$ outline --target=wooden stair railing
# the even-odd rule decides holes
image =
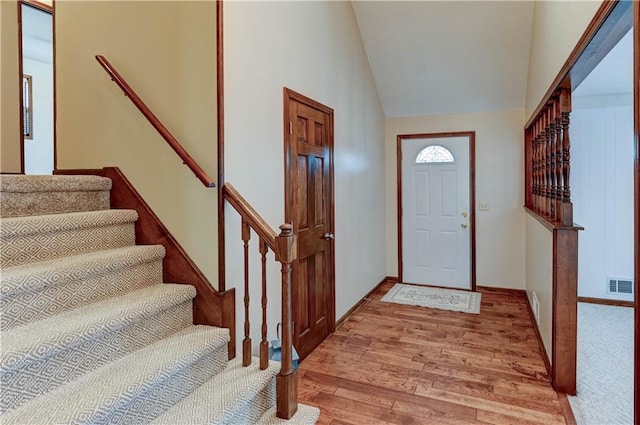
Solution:
[[[265,370],[268,364],[268,351],[266,313],[267,305],[266,254],[270,248],[274,253],[276,260],[281,263],[282,283],[282,313],[281,317],[282,331],[282,343],[281,370],[276,378],[277,416],[284,419],[289,419],[297,412],[297,388],[296,373],[293,368],[292,353],[292,332],[291,263],[295,260],[297,249],[296,245],[297,241],[291,224],[282,224],[278,235],[230,183],[226,183],[223,187],[223,196],[240,215],[242,220],[242,236],[244,252],[244,337],[242,346],[243,350],[243,366],[250,366],[252,357],[252,344],[250,336],[249,309],[249,242],[252,229],[259,237],[259,251],[261,256],[262,274],[261,287],[262,295],[261,299],[262,317],[260,352],[260,369]]]
[[[126,81],[109,62],[105,57],[101,55],[94,56],[98,62],[110,76],[112,80],[122,89],[124,93],[164,139],[185,164],[206,187],[215,187],[214,182],[199,165],[188,153],[177,140],[142,100]]]
[[[526,130],[526,164],[527,169],[526,196],[526,207],[538,214],[550,223],[559,224],[563,226],[573,226],[573,206],[571,202],[570,177],[570,150],[571,146],[569,130],[571,107],[571,92],[567,89],[559,89],[552,96]]]

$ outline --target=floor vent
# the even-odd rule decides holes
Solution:
[[[532,308],[534,316],[535,319],[537,324],[539,325],[539,315],[540,317],[539,308],[539,302],[537,296],[535,292],[532,292]]]
[[[608,292],[611,293],[627,294],[632,295],[633,293],[633,280],[629,279],[607,278],[608,286]]]

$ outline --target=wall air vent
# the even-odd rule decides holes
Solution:
[[[613,293],[633,295],[633,280],[629,279],[607,278],[608,292]]]
[[[532,308],[534,316],[535,319],[537,324],[539,325],[540,314],[539,307],[539,301],[535,292],[532,292]]]

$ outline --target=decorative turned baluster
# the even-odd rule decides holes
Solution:
[[[563,166],[562,170],[563,178],[563,189],[562,198],[563,206],[562,223],[565,225],[573,225],[573,219],[570,186],[570,141],[569,130],[571,106],[571,93],[567,90],[563,90],[561,93],[561,99],[562,107],[561,114],[563,135],[562,142],[562,160]]]
[[[569,130],[570,118],[570,113],[564,111],[562,114],[563,138],[563,183],[564,181],[563,190],[563,202],[571,202],[570,191],[570,138],[568,128]]]
[[[547,169],[547,152],[548,130],[547,121],[546,110],[543,110],[541,118],[542,124],[542,139],[541,143],[542,147],[541,162],[542,188],[542,201],[541,210],[542,214],[546,216],[548,215],[547,206],[548,192]]]
[[[563,192],[562,169],[563,164],[562,155],[562,130],[561,107],[562,106],[559,97],[556,101],[556,112],[555,116],[556,132],[555,161],[556,191],[556,214],[555,221],[562,222],[562,200]]]
[[[533,210],[536,211],[538,210],[538,159],[538,123],[536,120],[533,124],[533,134],[531,138],[531,153],[532,151],[531,160],[531,166],[532,170],[531,174],[533,178],[533,184],[532,188],[533,196]]]
[[[538,211],[541,215],[545,215],[545,199],[546,189],[545,166],[545,127],[544,118],[541,114],[539,121],[539,129],[540,133],[539,140],[539,199],[539,207]]]
[[[542,172],[542,121],[539,119],[537,123],[538,130],[537,143],[537,174],[538,186],[537,196],[538,202],[536,211],[540,213],[542,212],[543,189]]]
[[[550,188],[550,216],[552,221],[556,221],[556,203],[557,185],[555,171],[555,158],[556,136],[555,114],[556,112],[556,100],[553,98],[549,110],[549,129],[550,133],[549,154],[549,164]]]
[[[244,324],[243,355],[242,365],[245,367],[251,365],[252,351],[250,333],[249,304],[250,303],[249,290],[249,251],[250,229],[249,223],[243,219],[242,222],[242,239],[244,243]]]
[[[278,261],[282,263],[282,348],[281,369],[276,378],[276,413],[278,418],[289,419],[297,412],[297,386],[296,373],[293,368],[292,357],[292,300],[291,263],[296,259],[297,247],[296,238],[293,233],[292,225],[284,224],[280,226],[281,233],[276,239]]]
[[[260,345],[260,369],[265,370],[268,366],[269,359],[268,358],[267,326],[267,288],[266,265],[266,257],[268,250],[267,244],[261,237],[259,244],[259,251],[261,255],[262,271],[262,325],[261,329],[262,333],[262,339]]]
[[[546,215],[552,219],[553,216],[552,211],[552,171],[551,167],[552,149],[551,150],[552,142],[552,133],[551,128],[552,124],[551,117],[552,104],[549,104],[546,109],[545,118],[546,127],[545,128],[545,165],[546,187],[546,198],[545,202],[546,208]]]

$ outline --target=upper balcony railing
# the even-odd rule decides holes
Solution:
[[[96,55],[96,59],[109,75],[114,82],[122,89],[125,94],[158,132],[175,152],[190,169],[201,182],[207,187],[215,187],[214,182],[182,146],[178,141],[149,108],[129,85],[126,81],[109,62],[103,55]]]

